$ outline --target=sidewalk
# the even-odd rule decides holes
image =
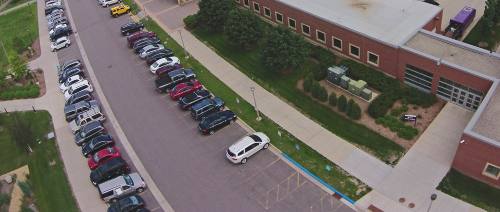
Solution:
[[[36,0],[32,0],[32,1],[27,2],[19,5],[15,7],[9,9],[2,12],[0,12],[0,15],[2,15],[9,12],[19,8],[25,6],[29,3],[30,4],[37,2]],[[11,0],[9,0],[9,1],[5,3],[1,6],[0,5],[0,10],[8,5],[8,2],[9,4]]]

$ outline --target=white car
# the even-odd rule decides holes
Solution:
[[[142,59],[145,59],[147,55],[155,51],[159,50],[164,49],[164,46],[160,44],[153,44],[146,46],[142,48],[139,52]]]
[[[180,64],[180,60],[176,57],[171,57],[167,58],[162,58],[158,60],[150,66],[150,71],[154,74],[156,74],[156,70],[157,70],[162,67],[169,65]]]
[[[80,82],[84,80],[81,76],[82,75],[76,75],[68,78],[65,82],[60,85],[60,89],[63,94],[70,88],[70,86],[76,83]]]
[[[60,49],[66,47],[68,47],[70,45],[70,41],[68,37],[64,36],[65,37],[62,37],[56,40],[51,46],[51,51],[55,52]]]
[[[93,92],[93,89],[91,85],[87,80],[83,80],[83,81],[76,83],[70,86],[70,87],[64,94],[65,100],[67,100],[73,95],[79,92],[86,90],[90,92]]]
[[[268,149],[270,142],[270,140],[265,134],[258,132],[251,134],[244,137],[230,146],[226,152],[226,156],[231,162],[236,163],[240,163],[245,164],[249,157],[253,155],[262,149]]]
[[[65,15],[64,14],[64,10],[60,9],[56,9],[54,10],[49,14],[46,16],[46,19],[49,20],[56,15],[61,14]]]
[[[57,25],[52,29],[49,31],[49,36],[50,38],[50,34],[51,36],[56,30],[60,28],[64,28],[67,27],[67,24],[59,24]]]
[[[113,4],[117,3],[121,3],[121,0],[99,0],[99,4],[101,4],[103,6],[108,7]]]
[[[52,1],[50,2],[48,2],[46,3],[46,7],[48,7],[56,5],[61,5],[61,3],[60,2]]]

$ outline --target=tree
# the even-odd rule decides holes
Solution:
[[[13,119],[12,123],[11,123],[7,125],[7,129],[11,138],[20,146],[27,149],[29,152],[33,152],[30,146],[29,146],[32,133],[31,127],[31,123],[27,123],[22,119],[22,115],[21,113],[16,111],[17,112],[11,112],[12,119]]]
[[[486,4],[485,10],[484,13],[485,16],[489,16],[494,26],[500,19],[500,14],[497,12],[498,10],[499,1],[497,0],[486,0],[485,4]]]
[[[318,81],[313,80],[311,88],[311,93],[314,98],[318,98],[318,96],[320,85]]]
[[[500,23],[500,1],[498,0],[494,1],[496,2],[494,8],[495,13],[494,20],[493,18],[494,23]]]
[[[347,104],[347,100],[345,96],[343,95],[342,95],[338,98],[337,103],[337,105],[340,112],[345,112],[346,110]]]
[[[329,101],[330,105],[335,106],[337,105],[337,98],[335,92],[332,92],[329,97]]]
[[[24,48],[24,43],[20,36],[19,35],[15,35],[12,39],[12,41],[14,48],[15,49],[20,53]]]
[[[6,77],[9,75],[8,70],[7,72],[4,68],[3,70],[3,67],[0,67],[0,87],[4,85],[7,81]]]
[[[354,101],[355,100],[351,99],[347,102],[346,113],[348,116],[351,116],[352,109],[353,103],[354,105]]]
[[[261,19],[253,12],[249,10],[243,9],[234,9],[229,14],[229,18],[225,25],[224,33],[228,39],[229,43],[237,47],[248,46],[258,42],[257,41],[261,38],[264,33],[263,27],[261,25]]]
[[[328,93],[325,86],[321,86],[318,93],[318,99],[322,102],[326,102],[328,99]]]
[[[480,27],[481,34],[486,37],[490,35],[492,30],[494,26],[495,12],[495,7],[496,5],[495,0],[487,0],[486,3],[484,14],[482,18],[482,23]]]
[[[29,64],[26,61],[26,59],[22,58],[18,53],[13,50],[9,53],[10,74],[13,74],[14,76],[14,80],[17,81],[18,81],[27,74],[29,68]]]
[[[360,106],[356,103],[354,103],[352,107],[351,115],[350,117],[356,120],[359,120],[361,117],[361,110]]]
[[[215,31],[219,27],[224,26],[229,17],[229,13],[234,9],[235,2],[232,0],[201,0],[198,2],[199,10],[197,16],[197,20],[200,20],[204,28],[208,31]]]
[[[260,54],[262,64],[268,69],[278,73],[291,66],[296,67],[300,65],[306,58],[308,54],[307,44],[303,37],[300,35],[293,33],[289,27],[285,27],[281,25],[279,25],[272,28],[268,34],[264,37],[263,42],[262,48]]]

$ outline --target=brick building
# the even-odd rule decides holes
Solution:
[[[234,0],[242,7],[253,11],[264,20],[275,25],[279,24],[289,27],[295,32],[302,35],[310,42],[326,47],[338,55],[358,61],[393,76],[404,83],[476,112],[473,118],[463,133],[461,144],[458,149],[452,167],[475,178],[500,187],[500,122],[493,119],[500,111],[500,93],[497,88],[500,77],[500,55],[440,35],[443,10],[439,7],[418,1],[406,0],[366,0],[362,1],[342,0]]]

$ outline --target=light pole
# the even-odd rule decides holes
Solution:
[[[50,155],[48,153],[45,149],[43,145],[41,145],[41,143],[40,139],[37,138],[36,140],[38,143],[39,144],[43,147],[42,148],[45,152],[50,160],[49,165],[54,165],[55,163],[55,161],[51,159]]]
[[[7,58],[8,58],[8,55],[4,47],[3,42],[0,41],[0,45],[1,44]]]
[[[433,202],[437,199],[437,195],[436,194],[432,194],[431,197],[431,203],[430,204],[427,212],[429,212]]]
[[[30,41],[29,39],[30,43],[30,46],[32,46],[31,36],[29,32],[29,28],[26,28],[27,31],[29,35]]]
[[[33,19],[33,14],[30,7],[30,3],[28,3],[29,9],[32,17]]]
[[[262,119],[259,115],[259,114],[256,102],[255,95],[254,90],[255,92],[255,87],[256,86],[252,85],[250,87],[252,91],[253,95],[255,108],[257,115],[257,116],[256,120],[259,121]]]
[[[178,30],[178,31],[180,35],[183,46],[183,47],[186,57],[184,58],[188,59],[189,57],[186,51],[185,46],[183,40],[182,34],[181,31],[183,30],[179,29]]]

